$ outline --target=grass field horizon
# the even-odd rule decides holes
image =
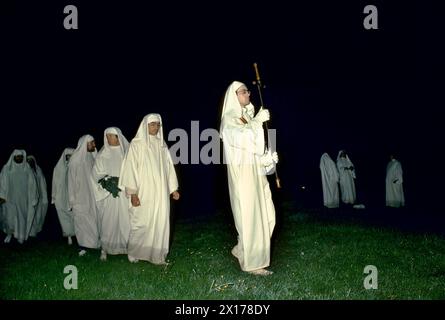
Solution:
[[[302,210],[289,207],[284,212],[274,233],[270,270],[275,273],[269,277],[254,276],[241,271],[238,262],[229,252],[236,241],[236,233],[230,213],[221,213],[195,220],[176,219],[173,226],[168,266],[157,266],[144,262],[130,264],[125,255],[109,256],[106,262],[99,261],[99,251],[90,250],[85,257],[78,257],[76,247],[67,245],[65,241],[34,240],[23,244],[0,245],[0,300],[52,299],[63,300],[80,299],[93,300],[276,300],[356,300],[445,299],[445,240],[443,235],[423,232],[416,233],[378,226],[366,225],[352,219],[336,219]],[[78,274],[78,290],[68,290],[64,289],[64,268],[69,265],[77,266]],[[367,265],[374,265],[378,271],[378,289],[365,290],[363,282],[366,276],[364,270]]]

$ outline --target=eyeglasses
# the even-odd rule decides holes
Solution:
[[[250,95],[251,93],[251,91],[249,90],[244,89],[242,90],[236,91],[236,94],[240,94],[244,95],[246,94]]]

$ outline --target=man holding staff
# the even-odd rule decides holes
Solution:
[[[276,152],[265,151],[265,139],[262,124],[270,119],[269,110],[261,108],[254,117],[254,107],[250,102],[250,92],[242,82],[234,81],[226,91],[221,119],[220,134],[224,144],[224,154],[227,165],[228,181],[231,206],[238,235],[238,243],[232,250],[232,254],[238,259],[241,269],[255,275],[271,275],[271,271],[265,269],[270,263],[271,236],[275,226],[275,210],[268,181],[265,175],[267,170],[279,161]]]

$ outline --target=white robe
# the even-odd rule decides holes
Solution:
[[[399,161],[395,159],[389,162],[387,166],[386,179],[386,206],[393,207],[400,207],[405,205],[405,201],[403,187],[403,174],[402,167]]]
[[[98,154],[96,158],[92,173],[95,184],[94,189],[98,209],[99,227],[100,238],[102,250],[109,254],[126,254],[130,230],[129,211],[128,200],[123,189],[115,199],[110,192],[102,188],[98,181],[106,176],[119,177],[121,167],[125,154],[128,149],[128,142],[121,132],[118,128],[107,128],[104,133],[104,146]],[[115,132],[119,136],[120,146],[110,146],[107,141],[106,134]]]
[[[3,204],[0,204],[0,230],[4,230],[4,219],[3,208]],[[1,190],[1,186],[0,188]]]
[[[228,182],[231,206],[238,235],[238,242],[231,252],[238,258],[240,266],[243,271],[252,271],[270,266],[271,237],[275,226],[275,212],[271,192],[262,161],[264,154],[264,134],[262,125],[252,120],[254,109],[252,103],[245,107],[243,115],[241,106],[237,99],[235,91],[240,88],[243,84],[239,82],[234,82],[229,87],[226,93],[222,115],[220,132],[223,142],[225,160],[227,164]],[[239,120],[243,116],[247,121],[246,125]]]
[[[130,201],[130,224],[131,228],[128,247],[128,255],[141,260],[145,260],[157,264],[164,263],[169,250],[170,224],[170,194],[178,189],[178,182],[169,150],[163,138],[161,115],[153,114],[145,116],[139,127],[136,137],[131,141],[129,149],[122,166],[119,184],[129,194],[137,194],[140,200],[141,206],[133,207]],[[154,118],[158,119],[161,124],[157,137],[148,134],[148,123]]]
[[[328,208],[339,208],[339,187],[338,189],[339,176],[337,168],[334,162],[327,153],[324,153],[320,160],[320,167],[322,183],[323,193],[323,201],[324,205]]]
[[[47,187],[46,180],[41,169],[37,164],[36,160],[32,155],[27,157],[33,157],[36,168],[35,172],[33,171],[37,181],[39,196],[39,200],[36,206],[36,211],[34,220],[31,228],[30,235],[31,236],[35,237],[38,233],[42,231],[47,212],[48,206],[48,200]]]
[[[13,234],[18,241],[24,241],[28,239],[33,221],[35,216],[35,207],[38,202],[38,189],[36,180],[31,168],[26,161],[26,152],[23,150],[14,150],[7,163],[3,168],[0,174],[0,198],[7,200],[3,205],[3,231],[7,234]],[[23,155],[23,162],[18,164],[13,160],[14,155]]]
[[[73,212],[75,232],[77,241],[80,246],[88,248],[100,248],[97,210],[96,203],[93,191],[93,183],[91,173],[94,163],[94,159],[98,151],[90,152],[87,151],[87,143],[93,140],[93,136],[85,135],[79,139],[78,145],[70,159],[68,167],[68,184],[69,202]]]
[[[4,222],[3,224],[4,219],[3,212],[3,204],[0,204],[0,230],[3,230],[3,226]],[[1,186],[0,188],[1,190]]]
[[[341,151],[340,151],[337,158],[337,166],[339,174],[339,181],[340,185],[341,197],[342,201],[347,204],[354,204],[356,200],[356,195],[355,184],[354,180],[356,177],[355,173],[355,169],[351,170],[347,168],[353,167],[353,163],[352,163],[347,155],[345,158],[341,158],[340,155]]]
[[[52,187],[52,198],[51,203],[55,205],[57,212],[59,221],[61,225],[62,231],[64,237],[70,237],[75,235],[74,226],[73,214],[70,210],[69,198],[68,193],[68,161],[66,161],[66,155],[70,155],[74,152],[74,148],[66,148],[60,158],[55,167],[53,172]]]

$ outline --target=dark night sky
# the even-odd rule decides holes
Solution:
[[[438,205],[439,186],[444,174],[438,169],[443,143],[441,109],[443,105],[444,63],[443,36],[440,13],[429,1],[408,2],[318,1],[249,3],[245,2],[175,2],[142,5],[135,1],[59,1],[45,4],[20,1],[1,1],[2,80],[0,100],[2,111],[0,162],[5,163],[14,148],[24,148],[35,155],[50,184],[52,171],[64,147],[75,147],[80,136],[90,132],[102,146],[103,129],[110,126],[119,126],[128,140],[132,139],[144,114],[160,112],[165,122],[164,135],[174,128],[183,128],[190,133],[190,120],[199,120],[201,129],[219,127],[219,106],[226,88],[234,79],[250,84],[254,79],[253,62],[258,62],[266,88],[264,92],[266,105],[270,108],[273,119],[271,126],[277,129],[278,151],[280,155],[279,172],[284,185],[285,199],[299,200],[298,186],[308,186],[306,197],[313,199],[319,207],[322,203],[320,172],[318,167],[321,154],[326,151],[335,159],[339,149],[346,148],[356,167],[358,198],[369,206],[383,206],[385,169],[389,150],[397,150],[404,168],[407,203],[419,207]],[[179,212],[188,216],[213,212],[227,201],[227,185],[224,166],[178,165],[178,169],[183,197]],[[66,31],[63,27],[63,6],[74,3],[79,8],[79,30]],[[363,28],[363,7],[374,3],[379,9],[379,31],[368,31]],[[255,90],[252,99],[258,104]]]

